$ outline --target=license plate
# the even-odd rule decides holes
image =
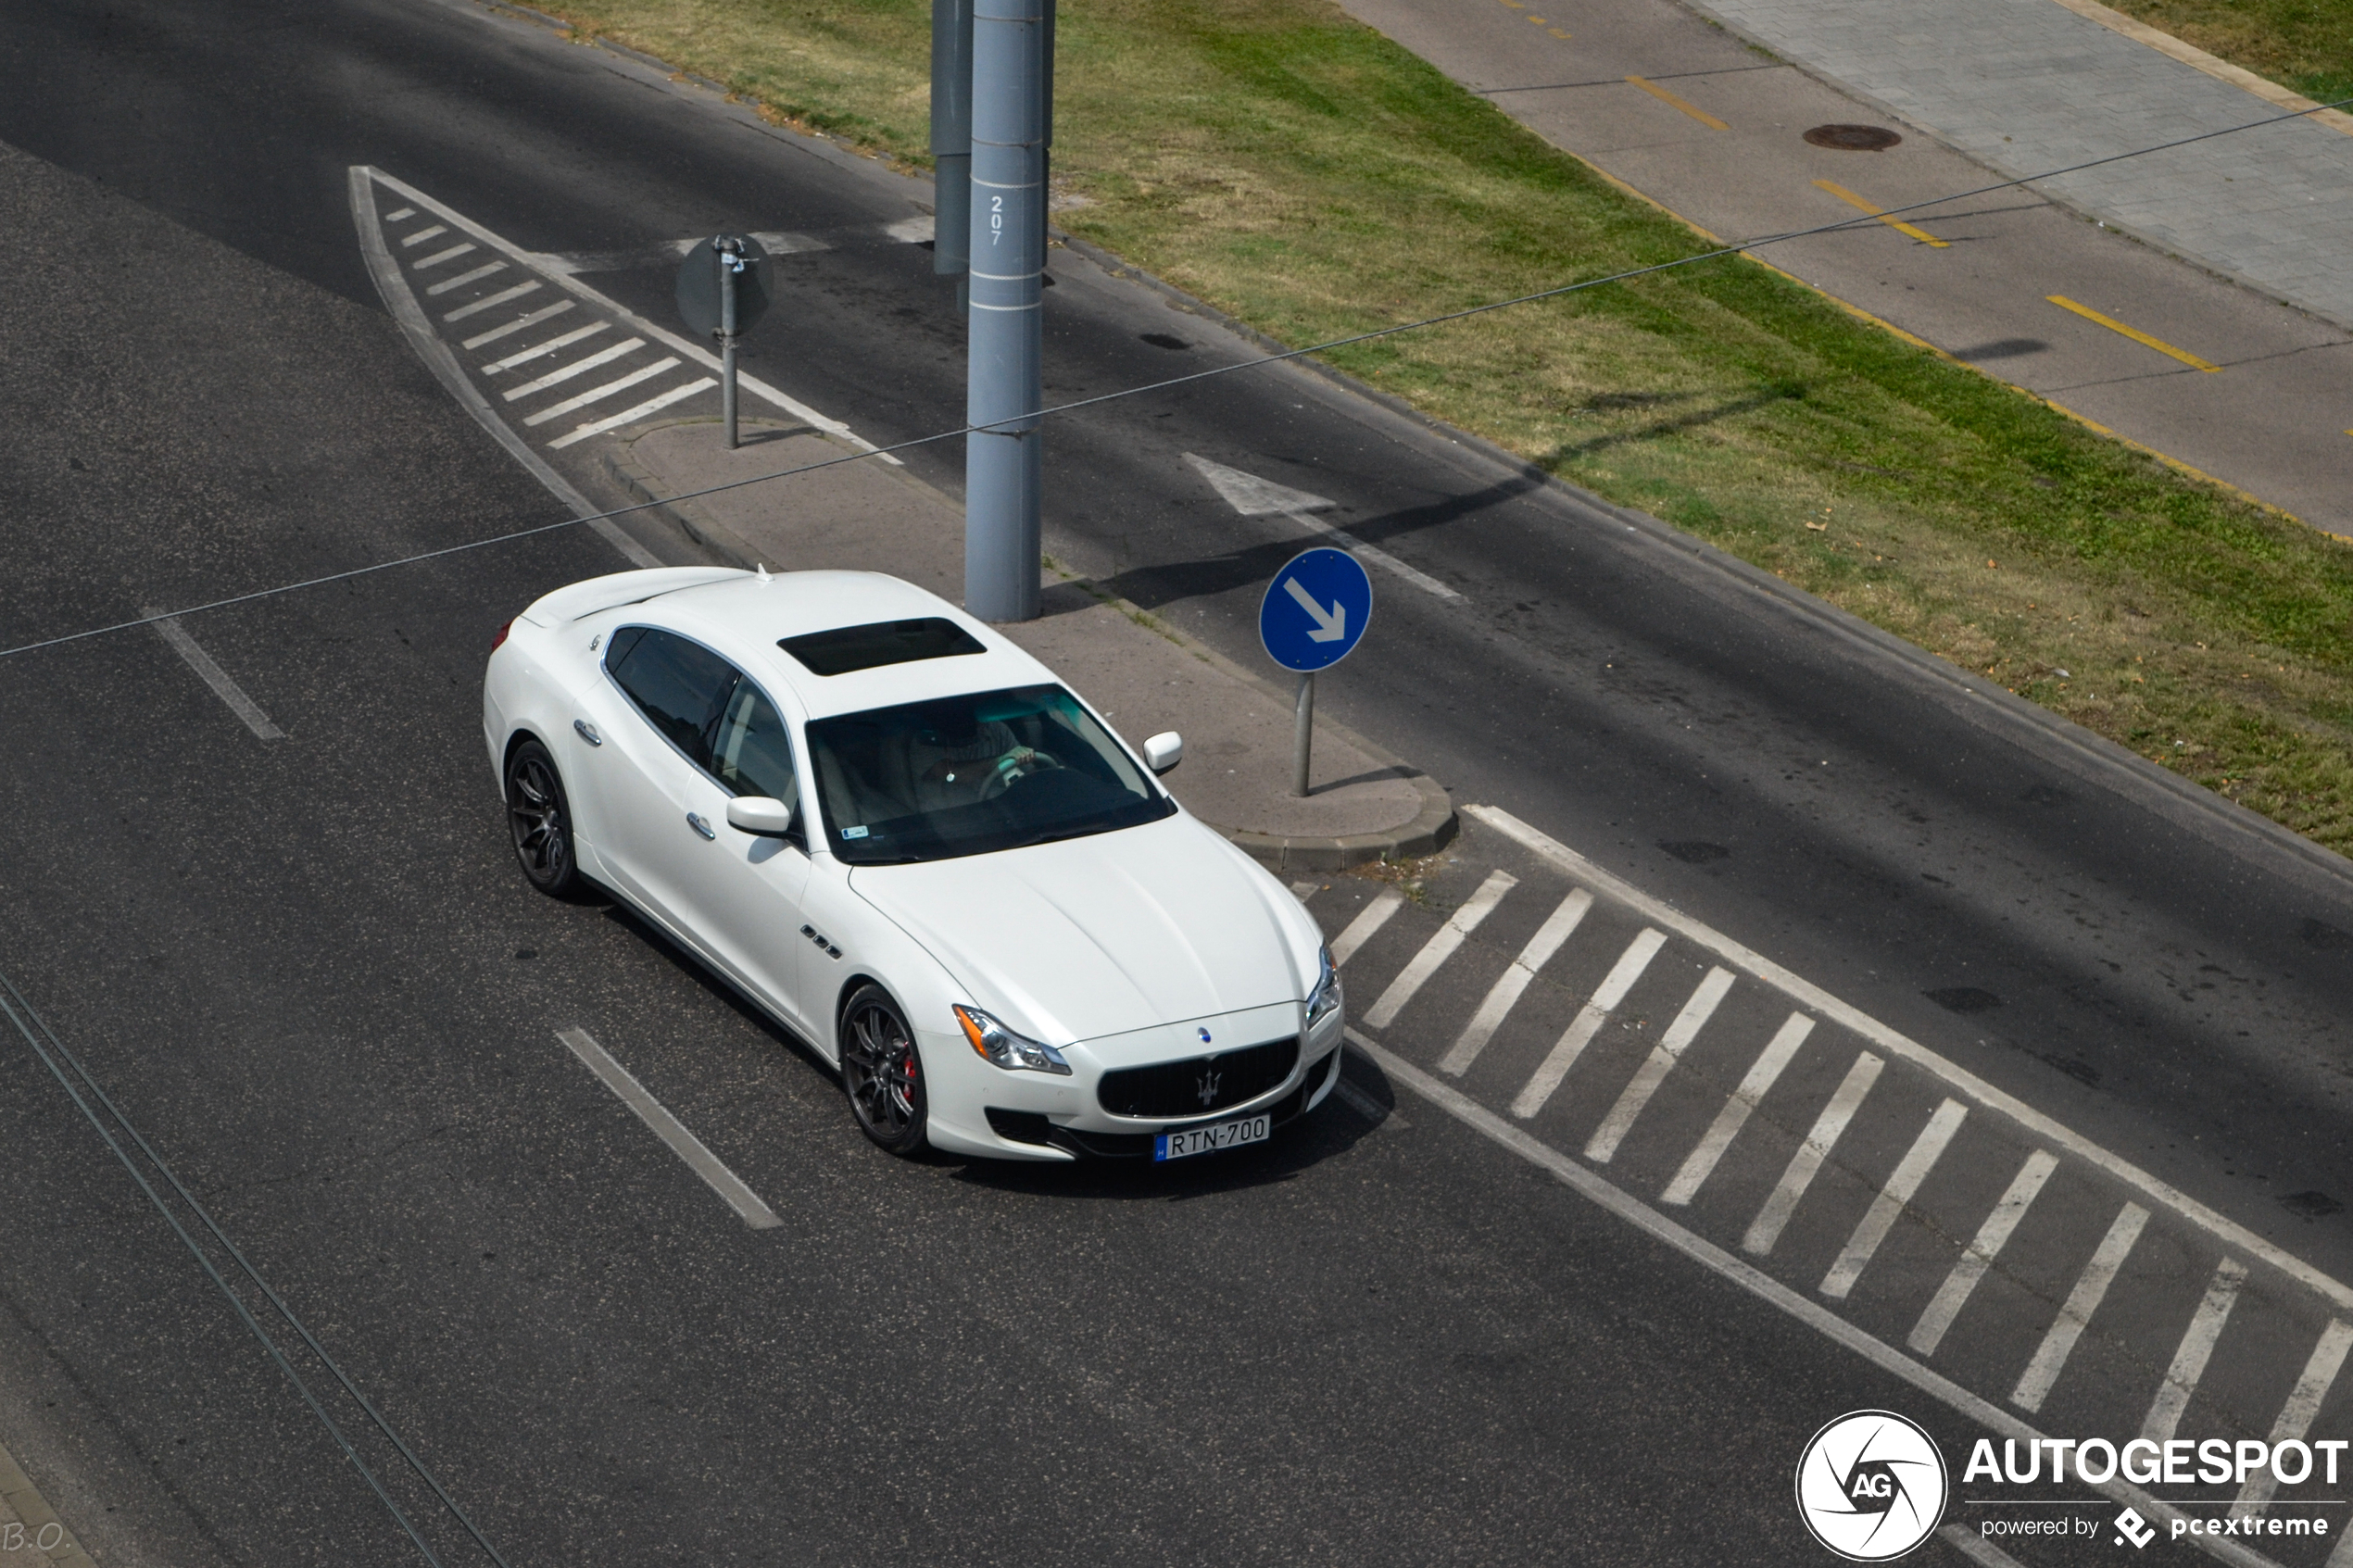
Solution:
[[[1260,1115],[1232,1122],[1158,1135],[1155,1139],[1154,1160],[1171,1160],[1265,1140],[1271,1135],[1271,1116]]]

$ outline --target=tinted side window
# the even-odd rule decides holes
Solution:
[[[796,805],[798,789],[789,737],[784,721],[763,695],[748,680],[738,679],[718,726],[712,771],[722,784],[738,796],[769,797]]]
[[[616,635],[608,656],[608,670],[646,717],[697,765],[712,771],[712,734],[736,680],[736,672],[729,663],[688,640],[657,629],[629,629]]]

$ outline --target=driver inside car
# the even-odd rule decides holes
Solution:
[[[1010,725],[1000,720],[977,720],[969,705],[944,704],[906,735],[904,760],[907,787],[903,794],[919,810],[929,811],[975,803],[991,797],[1037,765],[1039,754],[1021,743]]]

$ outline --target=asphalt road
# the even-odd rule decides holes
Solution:
[[[896,1165],[869,1154],[812,1063],[612,910],[535,901],[510,871],[475,724],[488,633],[545,586],[619,564],[584,530],[192,619],[186,628],[284,737],[263,740],[147,631],[20,657],[1,667],[1,962],[517,1563],[632,1556],[661,1561],[1783,1561],[1807,1549],[1786,1501],[1790,1465],[1821,1420],[1861,1405],[1914,1410],[1960,1453],[1968,1424],[1409,1098],[1387,1119],[1337,1103],[1276,1148],[1165,1174]],[[1386,583],[1375,637],[1319,695],[1353,726],[1872,1013],[2323,1270],[2353,1274],[2353,1228],[2277,1200],[2347,1193],[2345,1042],[2353,909],[2342,877],[1696,552],[1297,372],[1255,373],[1069,420],[1051,437],[1051,548],[1239,659],[1251,656],[1256,595],[1299,530],[1234,516],[1183,458],[1190,451],[1337,500],[1346,524],[1465,596],[1450,604]],[[434,383],[380,309],[353,241],[346,169],[370,162],[547,252],[629,251],[724,225],[837,236],[805,256],[749,368],[879,442],[952,425],[962,407],[958,333],[919,249],[875,237],[913,198],[879,169],[811,153],[651,74],[473,10],[391,2],[316,6],[10,6],[0,52],[0,382],[7,645],[563,516]],[[402,1561],[407,1547],[23,1045],[1,1037],[0,1406],[19,1455],[120,1561]],[[1080,396],[1245,352],[1237,341],[1070,258],[1050,297],[1050,393]],[[786,1223],[748,1233],[554,1039],[585,1027],[761,1193]],[[599,283],[648,315],[666,313],[667,277],[644,269]],[[952,485],[953,451],[912,459]],[[1361,1060],[1359,1095],[1396,1098]]]

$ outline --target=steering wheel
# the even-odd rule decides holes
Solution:
[[[1016,784],[1040,771],[1062,768],[1065,765],[1050,753],[1026,747],[1017,747],[998,759],[980,787],[978,798],[984,801],[996,798],[1008,791]]]

